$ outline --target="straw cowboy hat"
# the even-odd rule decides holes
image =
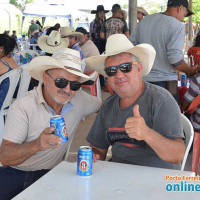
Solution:
[[[110,36],[109,36],[107,40],[105,54],[101,54],[100,56],[94,56],[86,58],[85,61],[88,66],[94,70],[98,72],[104,76],[107,77],[107,76],[104,71],[105,65],[105,61],[107,57],[119,54],[125,52],[132,54],[139,58],[139,59],[143,66],[142,75],[142,76],[146,76],[151,70],[152,66],[153,65],[156,53],[154,48],[151,45],[147,44],[142,44],[135,46],[134,46],[124,34],[115,34]]]
[[[110,11],[108,10],[104,10],[104,6],[102,5],[98,5],[96,10],[92,10],[91,13],[92,14],[96,14],[101,11],[104,11],[106,13]]]
[[[128,14],[126,10],[121,10],[124,20],[128,20],[127,19]]]
[[[39,30],[36,30],[32,33],[33,37],[35,33],[39,33]]]
[[[43,81],[43,73],[48,70],[57,68],[66,70],[67,71],[80,77],[79,83],[80,81],[81,83],[93,78],[93,74],[90,76],[85,75],[81,70],[81,64],[80,53],[77,51],[72,49],[66,48],[65,48],[56,52],[51,56],[53,57],[47,56],[42,56],[36,57],[29,63],[28,72],[30,75],[30,76],[39,81]]]
[[[52,30],[54,31],[51,31],[50,35],[43,35],[38,38],[38,46],[44,51],[48,53],[52,54],[57,51],[63,48],[67,48],[69,44],[69,41],[66,37],[65,39],[61,38],[60,33],[58,31]]]
[[[75,32],[75,29],[72,27],[67,27],[69,26],[65,27],[61,27],[61,36],[62,38],[68,36],[73,36],[78,38],[79,39],[80,39],[85,36],[83,34],[79,32]]]
[[[142,7],[137,7],[137,11],[141,13],[145,16],[149,15],[148,14],[148,12]]]

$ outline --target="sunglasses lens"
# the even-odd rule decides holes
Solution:
[[[68,82],[69,81],[63,78],[58,78],[56,79],[55,80],[55,86],[59,88],[65,88],[67,86]]]
[[[76,91],[80,89],[81,85],[79,82],[70,82],[70,89],[74,91]]]
[[[116,75],[117,71],[117,67],[113,66],[109,67],[108,67],[104,69],[105,72],[107,76],[112,76]]]
[[[130,72],[132,69],[132,63],[126,63],[121,65],[120,64],[120,68],[119,66],[121,72],[126,73]]]

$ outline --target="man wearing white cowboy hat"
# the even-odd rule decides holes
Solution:
[[[61,37],[64,38],[68,38],[69,42],[69,44],[68,48],[69,48],[79,51],[81,59],[81,60],[84,59],[84,56],[79,43],[80,39],[84,37],[84,34],[79,32],[76,32],[73,27],[68,27],[69,26],[65,27],[61,27]]]
[[[90,79],[90,77],[85,75],[81,72],[81,62],[79,52],[66,48],[55,53],[52,57],[46,56],[35,57],[30,63],[28,70],[30,75],[41,82],[39,86],[27,94],[24,98],[15,101],[9,109],[4,132],[2,144],[0,148],[0,162],[7,167],[0,167],[0,189],[1,199],[5,200],[10,199],[16,195],[46,173],[55,166],[62,161],[65,156],[66,152],[69,148],[76,130],[80,122],[83,117],[98,110],[101,104],[101,101],[79,89],[82,83]],[[62,143],[62,138],[51,133],[55,130],[50,125],[50,120],[53,115],[62,115],[65,121],[68,138],[68,142]]]
[[[184,155],[185,146],[183,141],[184,135],[180,115],[180,110],[174,98],[170,95],[168,91],[160,87],[142,81],[142,76],[147,75],[150,71],[154,61],[156,52],[152,46],[148,44],[142,44],[137,46],[133,46],[126,36],[122,34],[116,34],[109,37],[107,41],[105,54],[103,55],[86,58],[86,64],[90,67],[107,77],[108,82],[115,92],[103,105],[87,137],[87,141],[91,144],[94,152],[94,160],[105,160],[109,145],[112,145],[112,161],[140,165],[167,168],[179,168]]]
[[[40,34],[39,30],[35,30],[32,34],[31,38],[30,39],[30,44],[38,44],[38,39],[40,35]],[[36,50],[41,50],[37,45]],[[33,48],[34,47],[30,46],[30,49],[33,50]]]
[[[142,7],[137,7],[137,19],[140,21],[146,16],[148,15],[148,12]]]

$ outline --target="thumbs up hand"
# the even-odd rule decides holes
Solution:
[[[125,128],[126,132],[130,138],[133,138],[139,140],[145,140],[145,138],[148,132],[149,127],[146,124],[143,117],[140,115],[139,106],[140,105],[135,105],[133,108],[133,117],[131,117],[127,118],[125,125]]]

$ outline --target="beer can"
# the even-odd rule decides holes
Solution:
[[[78,151],[77,168],[77,174],[81,176],[88,176],[92,175],[92,168],[93,156],[93,152],[91,147],[87,146],[81,146]]]
[[[54,115],[56,116],[52,116],[50,122],[50,126],[54,128],[55,130],[54,129],[53,134],[58,136],[62,138],[62,143],[64,143],[68,141],[68,137],[66,128],[64,118],[60,115]]]
[[[187,78],[186,74],[182,74],[181,77],[181,86],[187,86]]]

